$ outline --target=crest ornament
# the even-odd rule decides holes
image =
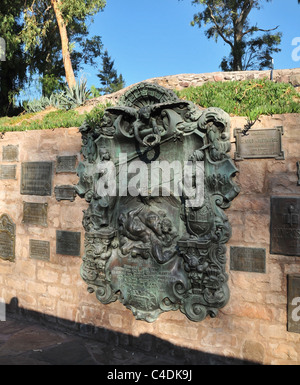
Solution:
[[[81,271],[81,275],[90,293],[94,293],[101,303],[106,304],[118,300],[131,310],[136,319],[154,322],[162,312],[179,310],[196,323],[208,316],[215,317],[219,309],[225,306],[229,299],[226,269],[226,245],[231,235],[231,228],[224,211],[238,194],[240,190],[233,180],[237,170],[228,154],[230,150],[230,120],[228,114],[218,108],[199,109],[191,102],[179,99],[173,92],[155,84],[141,83],[129,90],[120,100],[118,106],[107,108],[102,119],[94,129],[85,124],[80,129],[82,136],[82,159],[77,168],[79,182],[75,189],[78,195],[90,204],[82,217],[85,231],[85,249]],[[190,176],[185,179],[186,167]]]

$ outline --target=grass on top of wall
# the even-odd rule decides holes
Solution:
[[[212,107],[218,107],[230,114],[236,116],[244,116],[253,121],[261,115],[269,115],[291,113],[300,113],[300,96],[291,84],[281,83],[276,83],[267,79],[256,80],[206,83],[202,86],[196,87],[191,87],[176,92],[179,97],[192,102],[205,108]]]
[[[48,111],[46,110],[42,112],[22,114],[18,116],[9,118],[10,117],[4,117],[0,118],[0,132],[5,133],[5,132],[14,131],[40,130],[45,129],[53,129],[62,127],[66,128],[73,127],[80,127],[85,119],[85,114],[80,114],[74,110],[67,110],[69,111],[62,110]]]
[[[176,91],[177,95],[182,99],[190,101],[204,108],[213,107],[218,107],[230,114],[236,116],[243,116],[247,117],[249,121],[254,121],[261,115],[269,115],[291,113],[300,113],[300,96],[291,85],[284,83],[276,83],[264,78],[263,80],[257,80],[207,83],[199,87],[190,87],[180,91]],[[98,125],[103,116],[105,108],[111,106],[111,104],[98,104],[90,113],[80,114],[76,110],[48,109],[41,112],[33,113],[23,113],[15,117],[4,117],[0,118],[0,133],[4,133],[10,131],[19,131],[49,129],[75,127],[80,127],[85,120],[92,128]]]

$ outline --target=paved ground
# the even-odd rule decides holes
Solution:
[[[185,365],[246,365],[251,363],[231,358],[208,354],[201,352],[177,347],[166,341],[160,340],[153,336],[147,335],[136,340],[134,345],[127,347],[118,346],[111,336],[103,342],[87,336],[80,336],[78,333],[66,330],[56,330],[49,325],[44,326],[36,321],[30,322],[26,319],[7,317],[5,321],[0,322],[0,365],[119,365],[150,365],[154,366]],[[148,351],[142,348],[149,346],[149,341],[155,348]]]
[[[108,344],[65,332],[53,330],[47,327],[42,326],[37,323],[32,323],[8,318],[5,322],[0,322],[0,365],[145,365],[170,364],[170,360],[153,354],[134,351],[130,351],[121,347],[112,346]]]

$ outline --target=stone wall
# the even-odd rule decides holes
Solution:
[[[77,309],[81,292],[84,292],[84,288],[79,279],[78,271],[81,259],[70,256],[64,256],[56,254],[56,230],[82,232],[81,222],[83,206],[82,200],[77,198],[75,202],[65,201],[57,201],[54,195],[54,186],[77,184],[77,176],[73,173],[56,173],[56,168],[54,167],[52,178],[53,184],[51,196],[20,195],[21,175],[21,162],[51,162],[55,165],[57,156],[77,155],[79,160],[81,145],[81,139],[77,128],[64,129],[6,133],[0,142],[0,153],[1,165],[16,165],[16,180],[0,180],[0,215],[7,214],[16,225],[15,262],[0,261],[0,295],[8,304],[13,297],[17,298],[21,308],[27,309],[64,318],[75,320],[77,316]],[[23,202],[48,203],[47,227],[23,223]],[[50,242],[50,261],[31,259],[29,253],[29,243],[32,239]],[[8,162],[3,160],[3,148],[9,145],[19,146],[18,161]],[[83,237],[81,237],[81,248],[83,251]]]
[[[44,315],[44,319],[55,320],[65,320],[84,325],[90,325],[120,333],[124,336],[122,343],[130,343],[130,336],[137,337],[146,335],[142,348],[150,350],[152,346],[152,335],[175,345],[213,354],[267,364],[300,364],[300,334],[287,332],[287,275],[300,272],[299,258],[270,254],[270,196],[299,196],[300,188],[297,184],[296,163],[299,159],[299,145],[300,115],[289,114],[270,117],[263,116],[254,128],[284,126],[283,145],[286,160],[264,159],[247,159],[235,163],[240,172],[236,179],[241,188],[241,192],[227,212],[234,232],[228,246],[228,261],[227,268],[231,298],[228,304],[215,319],[208,318],[199,324],[189,321],[180,311],[163,313],[156,322],[150,324],[135,320],[131,312],[118,302],[104,306],[92,295],[88,293],[79,272],[81,263],[81,257],[56,254],[56,230],[81,232],[81,255],[83,251],[82,211],[86,208],[85,201],[77,197],[74,202],[66,201],[57,201],[54,194],[44,197],[20,195],[21,162],[32,161],[52,161],[55,166],[53,173],[53,186],[77,184],[77,175],[70,173],[56,173],[56,156],[79,155],[81,144],[81,138],[77,128],[6,133],[0,141],[0,165],[16,164],[16,180],[0,180],[0,215],[8,214],[16,226],[15,262],[0,260],[0,297],[8,304],[17,299],[19,308]],[[230,246],[258,247],[266,249],[266,274],[232,271],[229,266]],[[22,223],[24,202],[48,203],[48,227],[30,225]],[[29,239],[50,241],[50,261],[31,258],[29,252]],[[9,145],[19,146],[18,161],[8,162],[2,160],[3,148]],[[232,142],[234,142],[233,129],[243,127],[246,122],[244,118],[232,117]],[[232,144],[232,157],[236,147]]]
[[[238,81],[258,79],[271,78],[271,70],[266,70],[264,71],[248,71],[226,72],[219,72],[196,74],[183,74],[158,77],[145,80],[145,82],[154,83],[169,89],[177,90],[181,90],[188,87],[193,86],[195,87],[200,86],[208,82],[215,82]],[[273,81],[277,82],[288,83],[295,87],[300,92],[300,68],[296,68],[294,69],[274,70],[272,74]],[[121,95],[134,85],[131,85],[119,91],[109,95],[101,96],[90,101],[85,109],[90,110],[89,106],[93,106],[96,104],[110,102],[115,104]]]

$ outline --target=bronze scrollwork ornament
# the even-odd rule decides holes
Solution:
[[[225,306],[229,300],[228,277],[226,273],[226,245],[231,235],[231,228],[224,211],[238,194],[240,190],[233,180],[237,170],[228,153],[230,149],[230,120],[228,114],[218,108],[200,109],[190,102],[179,99],[173,92],[155,84],[140,83],[125,93],[117,106],[108,108],[99,124],[92,128],[85,124],[80,128],[82,136],[82,159],[77,169],[79,183],[75,187],[77,194],[89,203],[83,217],[83,226],[85,230],[85,249],[81,271],[81,275],[90,293],[94,293],[101,303],[107,304],[118,300],[131,310],[137,319],[153,323],[162,312],[180,310],[192,321],[201,321],[208,315],[215,318],[219,309]],[[163,174],[156,185],[151,178],[154,165],[161,167],[163,163],[175,166],[173,175],[169,174],[169,180]],[[194,172],[189,183],[175,171],[188,164]],[[200,198],[191,204],[190,195],[186,193],[192,187],[197,196],[198,189]],[[198,170],[203,177],[199,187],[197,176]],[[146,189],[141,187],[141,180],[148,182]],[[171,181],[175,183],[171,189],[167,189]]]

